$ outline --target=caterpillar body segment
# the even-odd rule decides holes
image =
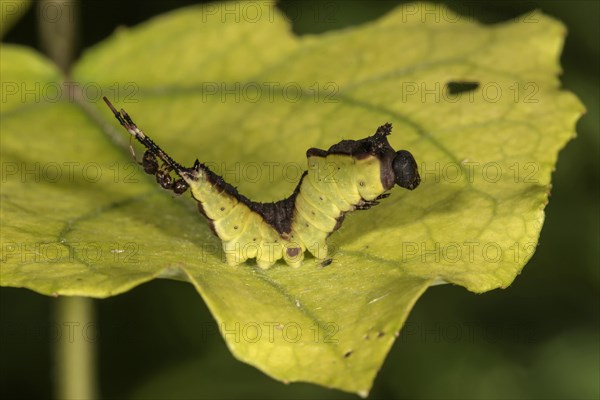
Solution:
[[[282,258],[282,240],[278,232],[250,207],[250,200],[238,194],[236,189],[224,181],[204,165],[197,161],[193,168],[183,171],[181,175],[190,188],[192,196],[198,203],[199,210],[208,220],[214,233],[222,240],[226,260],[229,265],[236,265],[242,263],[248,259],[256,258],[257,264],[262,268],[267,268],[271,266],[278,260]]]
[[[292,228],[315,258],[324,260],[328,258],[326,239],[331,233],[340,228],[346,213],[359,209],[369,208],[377,203],[395,183],[391,174],[392,162],[396,154],[389,144],[386,137],[391,132],[391,124],[380,127],[375,135],[362,140],[345,140],[331,147],[327,151],[314,148],[307,150],[308,166],[308,173],[300,183],[300,189],[296,201],[296,213],[294,217]]]
[[[105,101],[121,125],[147,149],[141,163],[145,172],[155,176],[160,186],[179,195],[190,189],[191,195],[197,201],[199,212],[206,217],[213,232],[221,239],[226,262],[230,265],[237,265],[253,258],[260,268],[268,268],[281,259],[294,268],[302,265],[305,251],[309,251],[323,267],[332,263],[328,256],[327,237],[340,227],[347,213],[371,208],[389,195],[388,191],[395,185],[412,190],[419,185],[420,180],[415,159],[407,150],[394,151],[386,139],[391,132],[391,124],[385,124],[379,127],[374,135],[360,140],[343,140],[326,150],[312,148],[307,151],[308,167],[293,193],[285,199],[270,203],[255,202],[240,194],[236,189],[198,160],[190,168],[182,167],[140,130],[124,110],[119,111],[104,97]],[[172,178],[171,171],[178,177]]]

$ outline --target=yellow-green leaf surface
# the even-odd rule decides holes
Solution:
[[[398,8],[374,23],[314,36],[294,37],[286,20],[270,3],[252,2],[252,11],[246,3],[187,8],[154,19],[133,29],[122,29],[86,53],[73,70],[73,78],[62,78],[49,62],[25,48],[2,46],[2,285],[27,288],[46,294],[104,297],[117,294],[156,277],[190,280],[209,306],[233,355],[282,381],[306,381],[365,395],[414,302],[433,282],[450,281],[477,293],[509,285],[533,253],[543,222],[552,173],[559,150],[574,136],[574,124],[584,109],[575,97],[559,89],[559,57],[565,33],[561,24],[541,14],[487,27],[439,8],[445,18],[424,18],[412,8]],[[132,162],[127,147],[127,136],[100,99],[103,94],[128,111],[137,123],[180,163],[190,166],[196,158],[209,164],[248,197],[260,201],[274,201],[290,195],[306,165],[305,150],[310,147],[326,148],[342,139],[363,139],[384,122],[393,122],[392,147],[409,149],[418,161],[423,182],[415,192],[394,188],[391,197],[369,211],[353,213],[330,239],[335,261],[324,269],[309,258],[298,270],[279,264],[265,272],[252,263],[231,267],[224,263],[219,244],[187,195],[176,199],[161,189]],[[455,83],[478,83],[474,89],[451,95]]]

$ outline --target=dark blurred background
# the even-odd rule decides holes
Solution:
[[[560,154],[547,215],[537,252],[511,287],[480,295],[449,285],[431,288],[417,303],[376,380],[370,398],[421,398],[426,399],[475,398],[599,398],[600,362],[600,261],[599,162],[600,156],[599,123],[599,41],[600,1],[456,1],[442,2],[458,12],[466,12],[485,24],[507,20],[537,8],[561,21],[569,28],[562,59],[564,88],[576,93],[589,110],[577,125],[578,136]],[[355,396],[306,384],[284,385],[233,359],[226,347],[209,312],[192,285],[164,280],[145,284],[125,294],[96,302],[100,390],[103,398],[351,398]],[[52,317],[54,299],[21,289],[1,288],[0,293],[0,398],[48,398],[52,392],[52,346],[58,337]],[[389,1],[348,0],[344,1],[282,1],[278,7],[291,16],[296,34],[317,33],[363,23],[386,13],[401,2]],[[85,1],[79,5],[79,51],[106,39],[119,25],[132,26],[164,12],[197,2],[140,0],[117,3],[112,1]],[[40,48],[33,6],[7,35],[5,41]],[[298,6],[309,10],[322,8],[327,3],[329,18],[297,18]]]

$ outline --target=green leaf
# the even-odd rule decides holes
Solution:
[[[510,285],[534,251],[542,225],[557,152],[574,136],[574,125],[584,108],[572,94],[560,90],[558,62],[565,32],[560,23],[539,13],[495,26],[484,26],[439,8],[444,18],[431,20],[413,11],[424,5],[400,7],[376,22],[315,36],[294,37],[285,18],[267,3],[251,11],[247,3],[227,3],[237,11],[231,16],[221,3],[178,10],[131,29],[123,29],[85,54],[69,79],[61,78],[54,66],[29,49],[6,45],[2,47],[2,248],[1,285],[28,288],[44,294],[108,297],[157,277],[189,280],[197,289],[213,313],[234,356],[283,381],[306,381],[365,395],[413,304],[431,283],[451,282],[478,293]],[[392,196],[370,211],[353,213],[330,239],[335,261],[325,269],[309,259],[297,270],[280,264],[264,272],[251,263],[232,268],[223,263],[220,245],[188,197],[173,199],[140,171],[127,154],[127,137],[100,99],[103,94],[128,111],[138,124],[180,163],[190,166],[196,158],[208,163],[247,196],[258,201],[274,201],[290,194],[306,165],[304,150],[310,147],[326,148],[342,139],[362,139],[388,120],[395,126],[390,141],[393,147],[409,149],[418,161],[423,182],[414,193],[394,188]],[[451,96],[448,86],[461,88],[466,81],[477,89]]]

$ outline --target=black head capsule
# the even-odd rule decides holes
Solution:
[[[392,164],[393,169],[395,176],[395,183],[401,187],[411,190],[415,189],[419,185],[421,180],[418,171],[417,164],[411,153],[405,150],[401,150],[397,152]]]
[[[142,163],[142,165],[144,170],[147,174],[154,175],[157,173],[158,169],[158,163],[155,155],[149,150],[146,150],[143,156]]]

